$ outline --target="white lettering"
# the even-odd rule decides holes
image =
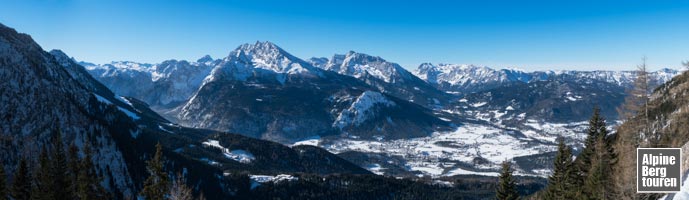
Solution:
[[[676,161],[676,157],[674,156],[664,156],[661,152],[659,155],[647,154],[643,154],[642,164],[645,165],[655,166],[660,165],[675,165]]]

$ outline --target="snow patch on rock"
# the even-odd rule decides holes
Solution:
[[[263,183],[270,183],[268,182],[275,183],[297,181],[300,179],[291,175],[284,174],[280,174],[275,176],[267,175],[251,175],[249,176],[251,180],[251,187],[250,187],[252,190],[259,186]]]
[[[228,158],[244,164],[251,163],[254,159],[255,161],[255,156],[251,153],[247,151],[238,149],[239,150],[230,150],[220,145],[219,141],[215,140],[208,140],[204,142],[203,141],[202,145],[215,148],[221,149],[224,155],[224,156]]]
[[[342,111],[333,123],[333,127],[337,127],[341,129],[348,126],[357,126],[361,124],[375,115],[376,113],[373,109],[377,106],[391,107],[396,105],[395,103],[387,98],[382,94],[377,92],[371,91],[364,91],[350,106],[350,107]]]

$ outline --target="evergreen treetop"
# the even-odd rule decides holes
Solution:
[[[92,160],[92,150],[88,144],[84,146],[84,157],[79,164],[79,172],[77,176],[76,191],[76,197],[82,200],[97,199],[101,199],[106,198],[109,196],[107,192],[100,183],[102,179],[96,172],[96,168]]]
[[[571,148],[566,145],[563,138],[559,138],[558,151],[554,161],[553,172],[549,179],[549,184],[546,191],[545,195],[547,199],[570,199],[577,195],[578,191],[578,185],[575,180],[578,179],[572,156]]]
[[[7,192],[6,179],[7,177],[4,170],[4,166],[0,165],[0,200],[7,200],[8,196]]]
[[[164,162],[162,154],[162,146],[159,142],[156,146],[156,151],[152,159],[147,162],[147,169],[150,175],[145,181],[145,185],[141,194],[148,200],[163,200],[166,194],[168,194],[170,184],[168,176],[164,169]]]
[[[511,163],[507,161],[502,163],[502,170],[499,177],[499,182],[497,186],[496,193],[496,199],[501,200],[514,200],[519,199],[519,195],[516,186],[516,182],[512,174],[513,172],[511,169]]]
[[[11,187],[10,196],[15,200],[27,200],[31,199],[31,177],[26,159],[22,158],[19,162],[17,169],[14,176],[14,180]]]

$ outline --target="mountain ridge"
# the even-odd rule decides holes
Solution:
[[[599,70],[589,71],[567,70],[527,71],[511,69],[495,69],[488,67],[463,64],[442,64],[434,65],[430,63],[422,63],[414,72],[415,75],[444,91],[466,94],[495,88],[507,83],[522,82],[528,83],[529,82],[553,79],[569,80],[574,79],[584,79],[599,80],[620,85],[620,86],[629,87],[636,76],[634,71],[613,71]],[[656,71],[650,72],[651,76],[656,78],[652,84],[658,86],[681,72],[673,69],[663,68]]]

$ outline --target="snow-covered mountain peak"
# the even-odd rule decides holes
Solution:
[[[439,103],[447,100],[448,94],[435,88],[431,85],[423,80],[415,76],[397,63],[390,62],[378,56],[374,56],[363,53],[352,51],[342,54],[336,54],[328,61],[326,65],[316,65],[323,69],[356,78],[372,86],[376,87],[379,91],[392,96],[410,101],[423,106],[434,106]],[[322,60],[312,59],[312,63],[322,62]]]
[[[313,57],[309,59],[308,62],[312,65],[319,68],[325,68],[329,61],[329,59],[324,57]]]
[[[417,70],[436,70],[437,68],[431,63],[426,62],[421,64],[420,64]]]
[[[387,61],[378,56],[372,56],[367,54],[355,52],[356,51],[350,51],[345,54],[345,57],[344,62],[346,63],[350,63],[354,62],[359,63],[380,63],[387,62]]]
[[[208,71],[201,85],[216,80],[235,80],[244,81],[251,77],[274,79],[281,83],[285,82],[289,75],[295,75],[295,74],[314,77],[322,77],[323,75],[321,70],[302,60],[288,53],[276,45],[270,42],[257,42],[253,44],[245,44],[241,45],[234,50],[226,57],[220,60],[214,60],[209,56],[205,56],[197,61],[194,65],[205,66],[212,66]]]
[[[442,71],[461,70],[469,71],[467,70],[476,71],[496,71],[492,69],[485,66],[479,66],[471,64],[452,64],[440,63],[436,66]]]
[[[452,85],[463,85],[470,84],[473,82],[500,81],[506,78],[506,73],[509,71],[499,71],[483,66],[479,66],[468,64],[442,64],[434,65],[430,63],[423,63],[414,72],[415,75],[424,80],[432,84],[438,84],[444,82],[446,82]]]
[[[256,41],[254,44],[246,43],[239,46],[236,50],[240,50],[253,53],[256,52],[278,52],[283,51],[282,49],[275,44],[269,41]]]
[[[258,61],[263,61],[263,64],[273,64],[269,62],[272,60],[281,60],[286,59],[293,60],[298,59],[285,51],[273,43],[268,41],[264,42],[257,41],[256,43],[252,44],[247,43],[241,45],[233,51],[230,55],[236,57],[241,58],[243,57]]]
[[[406,70],[396,63],[389,62],[377,56],[372,56],[367,54],[350,51],[343,55],[335,54],[323,68],[327,70],[338,72],[338,73],[359,78],[369,75],[377,78],[389,83],[391,83],[395,81],[396,76],[401,76],[407,78]]]
[[[666,68],[663,68],[652,73],[656,74],[655,75],[655,78],[660,80],[663,81],[668,81],[672,79],[675,76],[679,74],[681,74],[682,73],[678,70]]]
[[[317,69],[307,62],[300,59],[290,54],[271,42],[260,42],[258,41],[254,44],[245,44],[241,45],[236,49],[230,53],[228,57],[224,59],[224,63],[222,67],[227,67],[228,64],[236,67],[251,68],[249,69],[240,69],[237,71],[252,71],[255,69],[261,69],[270,71],[281,74],[308,74],[321,76],[321,73]],[[239,74],[241,76],[245,75]]]
[[[197,60],[196,62],[199,63],[208,63],[214,61],[212,57],[210,55],[206,55],[198,59]]]
[[[140,63],[131,61],[114,61],[108,64],[100,65],[97,65],[102,68],[113,68],[121,70],[125,70],[144,71],[149,71],[153,64],[144,63]]]
[[[341,66],[344,61],[346,57],[346,55],[342,54],[334,54],[331,58],[326,64],[321,67],[322,68],[329,70],[328,68],[336,66]]]

